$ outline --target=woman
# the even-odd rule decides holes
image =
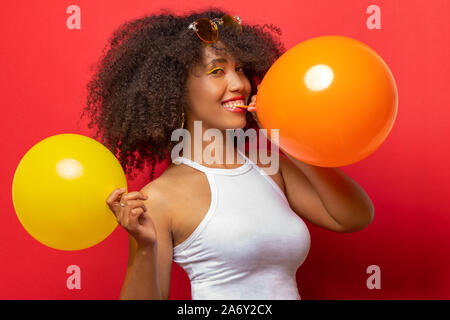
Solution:
[[[126,189],[115,189],[108,198],[107,202],[118,221],[129,233],[130,253],[126,277],[120,295],[120,299],[168,299],[172,260],[182,266],[191,279],[192,299],[300,299],[295,278],[296,271],[306,258],[310,247],[310,236],[303,219],[321,227],[338,232],[352,232],[365,228],[373,219],[373,205],[362,188],[338,168],[321,168],[302,163],[284,152],[279,152],[279,168],[275,174],[267,175],[265,165],[249,159],[249,150],[241,151],[225,140],[201,141],[200,147],[185,145],[176,159],[170,156],[178,141],[170,140],[175,129],[182,128],[193,135],[198,122],[201,134],[213,128],[226,135],[227,129],[257,129],[261,127],[255,115],[256,87],[273,62],[284,52],[283,45],[259,26],[241,25],[239,17],[231,17],[217,8],[184,16],[175,16],[169,13],[142,18],[125,24],[115,32],[98,71],[88,87],[89,93],[87,111],[91,116],[89,127],[96,125],[105,145],[116,154],[128,174],[148,161],[154,167],[157,162],[167,159],[171,163],[161,176],[153,180],[139,191],[124,193]],[[205,149],[226,150],[226,154],[217,152],[221,161],[212,165],[201,157]],[[231,99],[241,100],[237,107],[225,102]],[[235,151],[231,162],[225,158],[229,151]],[[268,26],[270,30],[280,32],[276,27]]]

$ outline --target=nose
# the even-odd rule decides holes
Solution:
[[[244,75],[241,75],[235,72],[231,72],[230,74],[229,72],[229,87],[230,91],[234,92],[238,92],[243,94],[245,89],[245,80],[246,80]]]

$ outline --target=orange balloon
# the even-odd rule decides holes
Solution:
[[[299,160],[316,166],[335,167],[352,164],[370,155],[383,143],[392,128],[397,114],[398,96],[395,81],[389,68],[379,55],[362,42],[342,36],[323,36],[304,41],[285,52],[270,68],[263,79],[257,92],[256,112],[261,125],[268,130],[267,134],[272,138],[271,129],[279,129],[279,147]]]

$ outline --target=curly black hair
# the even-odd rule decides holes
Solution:
[[[118,159],[127,176],[135,169],[142,169],[147,161],[152,168],[150,179],[152,181],[156,164],[166,159],[170,161],[170,151],[179,142],[171,140],[172,131],[181,127],[182,113],[186,108],[186,82],[190,68],[201,62],[204,45],[193,31],[187,27],[194,21],[203,17],[211,19],[222,17],[226,12],[217,8],[211,8],[200,12],[191,12],[183,16],[176,15],[163,8],[160,13],[143,17],[123,23],[111,36],[95,69],[94,75],[87,85],[87,105],[80,116],[89,115],[88,128],[96,127],[95,139],[101,136],[101,141]],[[256,88],[270,67],[285,51],[283,44],[264,28],[281,35],[281,30],[273,25],[246,25],[243,20],[243,32],[238,36],[227,27],[219,27],[219,41],[225,45],[224,50],[236,60],[244,64],[244,71],[252,87],[251,96],[256,94]],[[243,130],[258,127],[251,115],[247,112],[247,125]],[[212,44],[215,51],[222,50]]]

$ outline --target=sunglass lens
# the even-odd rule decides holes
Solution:
[[[242,27],[238,20],[237,20],[233,17],[230,15],[225,15],[222,17],[223,25],[226,26],[233,27],[237,34],[240,34],[242,31]]]
[[[197,34],[203,41],[210,42],[215,42],[217,39],[218,35],[217,28],[209,19],[205,18],[201,18],[197,20],[196,26],[197,30]]]

